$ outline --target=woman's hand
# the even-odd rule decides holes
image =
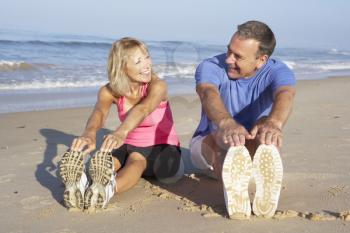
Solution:
[[[96,146],[96,137],[91,135],[84,135],[74,139],[71,146],[71,150],[74,151],[81,151],[84,153],[82,154],[87,154],[95,150]]]
[[[121,134],[117,133],[112,133],[114,134],[109,134],[104,137],[104,140],[100,149],[101,152],[110,152],[114,149],[116,149],[123,145],[125,138],[125,136]]]

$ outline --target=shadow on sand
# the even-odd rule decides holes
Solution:
[[[35,176],[38,182],[44,187],[50,190],[53,198],[59,203],[63,206],[63,196],[64,186],[59,177],[57,164],[54,162],[60,160],[56,157],[62,155],[58,155],[58,146],[63,145],[67,147],[67,149],[70,147],[72,142],[76,135],[69,134],[59,131],[55,129],[50,129],[44,128],[40,130],[40,134],[45,137],[46,141],[46,147],[44,152],[44,156],[42,162],[38,164],[35,172]],[[105,129],[101,129],[97,135],[97,142],[98,146],[101,144],[103,136],[111,131]]]

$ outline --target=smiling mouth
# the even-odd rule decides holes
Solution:
[[[230,72],[237,72],[240,70],[236,67],[230,67],[229,65],[228,70]]]
[[[146,70],[140,73],[142,75],[147,75],[151,73],[151,69],[147,69],[149,70]]]

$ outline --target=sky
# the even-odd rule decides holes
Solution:
[[[163,40],[202,42],[218,44],[227,44],[237,25],[249,20],[259,20],[268,24],[276,35],[278,47],[312,47],[345,49],[350,50],[350,1],[346,0],[229,0],[175,0],[171,1],[165,0],[102,0],[0,0],[0,29],[30,30],[44,32],[99,36],[117,39],[126,36],[132,36],[144,40],[165,41]]]

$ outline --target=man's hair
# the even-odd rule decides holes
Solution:
[[[238,25],[237,29],[238,29],[235,35],[245,39],[253,39],[259,42],[259,48],[257,54],[257,56],[266,55],[271,56],[273,52],[276,45],[276,40],[274,34],[270,28],[264,23],[257,21],[248,21],[240,25]]]

